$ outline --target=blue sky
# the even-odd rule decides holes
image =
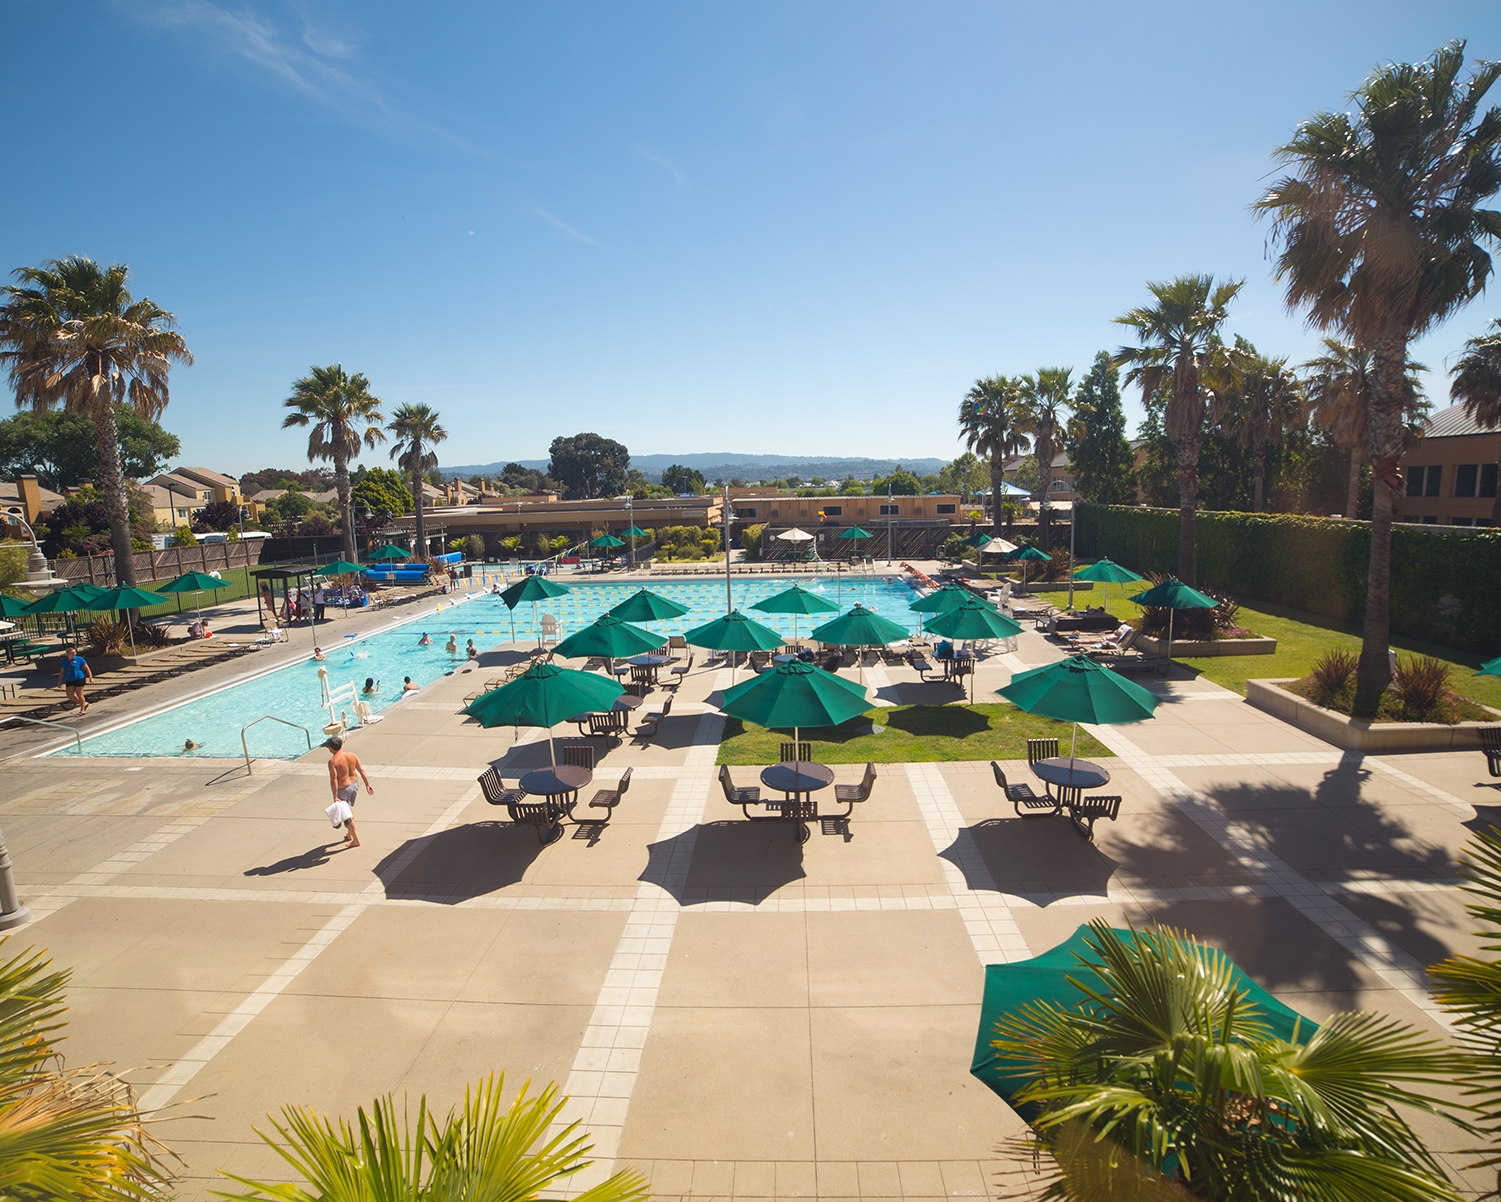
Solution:
[[[306,435],[280,429],[280,399],[313,362],[363,371],[386,402],[427,400],[442,412],[451,436],[439,452],[449,464],[544,456],[552,436],[594,429],[641,453],[736,452],[948,457],[958,452],[953,411],[975,376],[1087,363],[1121,339],[1110,319],[1144,298],[1143,280],[1199,270],[1248,280],[1228,326],[1270,353],[1306,357],[1316,342],[1270,280],[1265,231],[1246,211],[1273,169],[1268,152],[1313,110],[1338,107],[1378,60],[1421,58],[1449,37],[1468,37],[1472,56],[1501,58],[1501,10],[1494,3],[1022,4],[689,4],[77,3],[0,8],[0,63],[11,99],[7,185],[0,193],[0,269],[72,253],[131,264],[136,289],[176,312],[197,364],[175,374],[166,425],[183,438],[184,460],[235,472],[303,461]],[[1501,310],[1495,289],[1414,348],[1435,369]]]

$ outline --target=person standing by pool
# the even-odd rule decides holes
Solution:
[[[456,635],[451,634],[444,648],[445,652],[451,655],[457,655],[458,649]]]
[[[313,594],[314,621],[324,621],[327,596],[325,587],[320,583],[315,588]]]
[[[358,797],[360,781],[364,782],[368,794],[373,795],[373,787],[357,755],[343,749],[343,741],[338,735],[328,739],[323,745],[332,752],[328,766],[330,782],[335,804],[328,809],[331,821],[347,829],[346,843],[351,847],[360,846],[353,817],[353,806]]]
[[[86,684],[92,681],[92,672],[87,662],[72,646],[65,648],[60,661],[58,687],[64,688],[68,699],[78,704],[80,716],[87,712],[88,704],[84,691]]]

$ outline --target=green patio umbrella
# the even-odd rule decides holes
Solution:
[[[571,591],[567,586],[555,583],[540,575],[529,575],[519,582],[504,590],[499,596],[511,612],[512,636],[511,642],[515,642],[514,611],[516,605],[524,601],[532,603],[534,628],[536,627],[536,604],[541,600],[565,595]],[[541,636],[538,632],[539,644]]]
[[[986,966],[981,1019],[970,1072],[1030,1121],[1037,1116],[1032,1104],[1015,1102],[1015,1097],[1033,1082],[1021,1065],[1004,1057],[992,1047],[997,1023],[1030,1007],[1046,1006],[1064,1010],[1083,1010],[1093,1004],[1080,985],[1108,996],[1107,984],[1091,968],[1103,962],[1090,937],[1090,927],[1082,924],[1067,941],[1032,959]],[[1273,1035],[1287,1041],[1306,1042],[1318,1029],[1317,1025],[1293,1011],[1232,965],[1232,986],[1257,1008]],[[1132,943],[1139,937],[1137,932],[1118,930],[1119,936]]]
[[[121,585],[112,589],[104,591],[85,604],[84,608],[93,611],[128,611],[160,604],[163,599],[156,593],[125,585]],[[133,636],[133,625],[127,614],[127,626],[130,639],[132,657],[136,654]]]
[[[966,597],[926,623],[927,630],[945,637],[966,640],[1015,637],[1023,631],[1021,625],[997,609],[987,601],[966,591]],[[971,671],[970,700],[973,704],[974,673]]]
[[[88,608],[88,603],[96,594],[85,594],[79,590],[93,587],[80,585],[56,590],[25,606],[21,612],[27,615],[49,613],[69,613]]]
[[[629,622],[654,621],[674,618],[690,612],[688,607],[643,587],[624,601],[611,608],[608,613]]]
[[[958,584],[947,584],[910,604],[909,609],[922,614],[937,614],[944,613],[965,603],[967,598],[977,600],[992,608],[996,608],[992,603]]]
[[[34,603],[25,601],[20,598],[6,594],[0,593],[0,615],[6,618],[22,616],[28,612],[29,605]]]
[[[625,546],[625,541],[606,532],[588,543],[588,546],[602,548],[614,548]]]
[[[849,612],[813,630],[811,636],[824,644],[856,647],[881,646],[912,637],[910,630],[856,603]],[[863,681],[863,654],[860,658],[860,673]]]
[[[612,659],[645,653],[660,648],[666,641],[666,637],[643,630],[612,614],[606,613],[594,622],[559,642],[554,648],[554,654],[566,658],[597,656]]]
[[[777,632],[735,610],[715,620],[687,632],[684,636],[686,643],[708,649],[732,652],[776,649],[782,645],[782,636]],[[735,662],[731,656],[732,682]]]
[[[1501,676],[1501,656],[1484,663],[1475,675],[1488,675]]]
[[[87,602],[95,600],[106,592],[105,588],[89,583],[79,583],[70,587],[73,593]]]
[[[345,560],[339,559],[315,570],[314,575],[325,576],[343,575],[362,572],[364,569],[362,565]]]
[[[366,557],[371,560],[405,560],[413,557],[411,553],[393,544],[388,543]]]
[[[838,613],[839,607],[822,597],[795,584],[790,588],[754,604],[750,608],[763,612],[789,614],[794,616],[794,640],[800,637],[799,616],[820,613]]]
[[[505,725],[549,728],[549,747],[552,766],[557,767],[551,727],[577,713],[609,711],[625,689],[613,679],[544,662],[535,664],[519,677],[478,697],[467,705],[462,712],[477,719],[486,728]]]
[[[1073,655],[1063,660],[1013,675],[1010,683],[996,691],[1023,711],[1073,723],[1070,760],[1074,759],[1078,724],[1111,725],[1130,723],[1152,717],[1159,700],[1155,694],[1084,655]]]
[[[976,532],[962,540],[961,545],[976,547],[983,547],[994,541],[993,535],[983,532]]]
[[[195,595],[195,608],[201,620],[201,608],[197,599],[202,592],[222,589],[231,587],[231,583],[220,578],[196,570],[185,573],[162,585],[157,592],[164,594],[177,594],[190,593]]]
[[[633,525],[633,526],[626,530],[621,532],[621,537],[626,538],[645,538],[650,536],[647,531]]]
[[[857,526],[839,532],[839,536],[847,539],[856,540],[870,539],[874,537],[872,534]]]
[[[1051,562],[1051,556],[1035,547],[1029,546],[1017,552],[1005,556],[1023,563],[1023,585],[1024,589],[1027,582],[1026,573],[1026,563],[1031,562]]]
[[[1145,607],[1164,608],[1169,610],[1168,636],[1166,654],[1171,661],[1173,611],[1194,608],[1215,608],[1219,604],[1216,599],[1198,591],[1174,577],[1167,581],[1129,599]]]
[[[725,691],[719,708],[725,714],[769,728],[793,730],[795,746],[799,741],[801,728],[836,726],[867,711],[870,707],[866,689],[811,664],[793,660]]]
[[[1107,558],[1098,559],[1094,564],[1074,572],[1074,579],[1101,583],[1106,586],[1110,583],[1130,583],[1144,578]],[[1102,589],[1102,596],[1107,591]]]

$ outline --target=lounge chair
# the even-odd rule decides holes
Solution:
[[[996,761],[990,761],[996,782],[1008,800],[1012,802],[1018,817],[1043,816],[1057,816],[1060,812],[1060,801],[1050,795],[1038,796],[1027,783],[1010,784],[1003,770]]]

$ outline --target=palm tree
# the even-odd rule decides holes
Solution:
[[[439,414],[425,403],[403,403],[396,408],[386,429],[398,440],[389,453],[411,477],[411,489],[415,513],[415,539],[420,559],[426,560],[427,552],[422,486],[425,473],[438,465],[437,453],[427,449],[447,439],[447,432],[439,423]]]
[[[1253,512],[1263,512],[1267,447],[1271,445],[1281,446],[1285,431],[1302,426],[1305,420],[1305,404],[1302,383],[1288,367],[1286,358],[1272,359],[1256,353],[1254,348],[1238,339],[1240,355],[1238,382],[1234,385],[1229,402],[1230,420],[1227,424],[1242,445],[1253,449],[1254,459]]]
[[[7,363],[17,405],[43,411],[59,405],[67,412],[82,414],[93,422],[98,452],[98,480],[109,518],[117,582],[136,585],[127,489],[121,465],[116,406],[128,402],[142,419],[156,421],[169,402],[168,376],[172,363],[192,364],[192,358],[171,314],[148,299],[134,300],[127,287],[128,266],[116,263],[105,269],[87,258],[73,256],[13,272],[20,283],[0,290],[7,300],[0,308],[0,359]]]
[[[1501,241],[1501,214],[1480,206],[1501,187],[1501,109],[1493,107],[1477,119],[1483,99],[1501,73],[1501,63],[1479,63],[1469,80],[1461,80],[1465,43],[1455,40],[1419,64],[1387,64],[1370,76],[1353,95],[1353,112],[1315,114],[1277,154],[1294,172],[1273,184],[1253,207],[1274,219],[1273,238],[1279,245],[1276,274],[1285,281],[1289,308],[1304,308],[1316,328],[1339,331],[1372,352],[1373,400],[1368,417],[1367,450],[1372,465],[1373,503],[1366,609],[1353,716],[1373,720],[1389,678],[1391,528],[1395,499],[1401,492],[1408,343],[1479,295],[1493,269],[1485,244]]]
[[[25,1202],[62,1198],[119,1202],[167,1202],[169,1176],[157,1159],[127,1083],[97,1067],[74,1070],[63,1069],[59,1046],[66,1008],[63,995],[69,973],[49,971],[51,961],[29,949],[0,965],[0,1196]]]
[[[1068,429],[1071,383],[1071,368],[1046,368],[1039,370],[1036,376],[1024,376],[1020,382],[1021,398],[1021,429],[1032,438],[1040,475],[1039,543],[1045,552],[1050,545],[1050,518],[1049,497],[1053,461]]]
[[[1096,919],[1090,941],[1099,963],[1081,962],[1073,979],[1089,999],[1075,1009],[1038,1001],[997,1022],[995,1046],[1029,1083],[1016,1100],[1036,1108],[1030,1122],[1036,1138],[1053,1156],[1058,1169],[1041,1198],[1194,1198],[1247,1202],[1358,1202],[1456,1202],[1458,1195],[1396,1107],[1451,1117],[1452,1111],[1424,1089],[1451,1081],[1459,1057],[1405,1025],[1375,1014],[1346,1012],[1330,1017],[1302,1043],[1274,1038],[1260,1009],[1237,984],[1233,966],[1221,951],[1170,931],[1121,933]],[[1091,1191],[1082,1188],[1111,1155],[1131,1189]]]
[[[383,403],[369,392],[369,381],[361,374],[348,375],[340,364],[310,368],[310,374],[294,382],[292,395],[282,403],[295,411],[284,418],[283,428],[311,426],[307,453],[310,461],[333,461],[336,491],[340,508],[345,558],[354,561],[357,553],[350,501],[349,462],[360,454],[363,445],[372,449],[386,438],[380,424],[384,419],[379,407]]]
[[[1466,413],[1479,424],[1489,430],[1501,425],[1501,321],[1494,321],[1490,332],[1467,342],[1463,353],[1453,370],[1451,397],[1464,403]],[[1491,519],[1493,525],[1501,525],[1501,487],[1498,488]],[[1501,475],[1501,461],[1498,461],[1498,475]]]
[[[1008,457],[1027,448],[1028,442],[1020,427],[1020,386],[1016,380],[1005,376],[978,379],[961,402],[959,410],[959,429],[968,449],[988,458],[989,464],[994,535],[999,538],[1003,531],[1001,506],[1005,490],[1004,465]]]
[[[1323,340],[1325,353],[1304,363],[1301,368],[1308,373],[1304,385],[1313,421],[1351,455],[1344,517],[1351,519],[1357,516],[1361,473],[1366,451],[1368,417],[1374,398],[1374,382],[1371,353],[1366,349],[1327,336]],[[1408,408],[1404,421],[1410,428],[1426,408],[1419,372],[1427,371],[1425,366],[1409,358],[1407,376]]]
[[[1135,329],[1140,346],[1120,349],[1112,359],[1116,367],[1129,366],[1124,382],[1141,384],[1145,400],[1161,388],[1166,392],[1164,431],[1177,450],[1180,511],[1178,577],[1189,585],[1196,582],[1195,520],[1199,480],[1199,453],[1208,406],[1227,390],[1233,379],[1232,357],[1219,336],[1229,305],[1243,285],[1243,281],[1215,284],[1211,275],[1201,274],[1146,284],[1156,303],[1131,310],[1114,321]]]
[[[241,1193],[220,1192],[218,1196],[243,1202],[350,1202],[444,1202],[463,1199],[524,1200],[566,1188],[568,1178],[591,1164],[584,1156],[592,1148],[574,1123],[549,1136],[563,1108],[554,1084],[533,1098],[521,1093],[507,1106],[503,1101],[504,1077],[492,1077],[467,1090],[462,1109],[451,1111],[441,1123],[420,1097],[414,1130],[405,1105],[399,1113],[390,1094],[376,1100],[370,1113],[360,1107],[353,1127],[342,1118],[336,1123],[300,1105],[282,1108],[283,1121],[271,1123],[282,1143],[262,1135],[307,1185],[284,1184],[222,1174],[247,1189]],[[575,1202],[643,1202],[651,1196],[643,1177],[627,1169],[576,1195]]]

